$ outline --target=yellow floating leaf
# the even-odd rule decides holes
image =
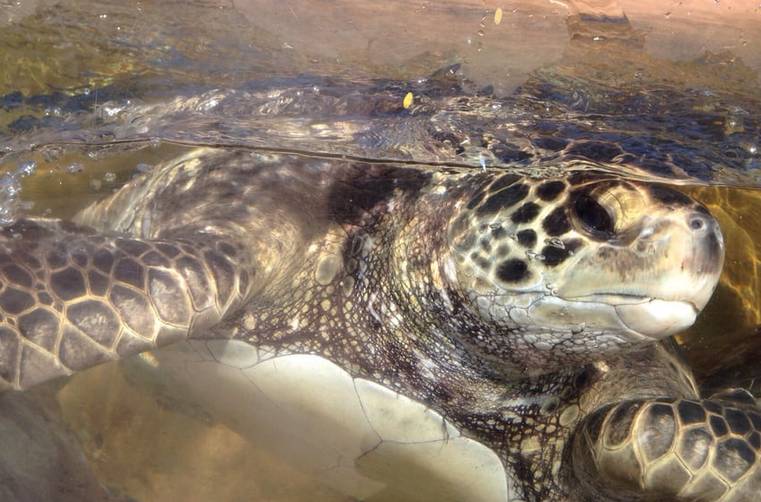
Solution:
[[[503,15],[503,12],[501,8],[497,8],[494,15],[494,21],[495,25],[499,25],[501,23]]]
[[[414,97],[412,92],[408,92],[405,96],[403,100],[403,105],[404,109],[408,109],[413,103]]]

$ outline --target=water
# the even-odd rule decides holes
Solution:
[[[634,178],[674,183],[707,205],[720,222],[728,245],[725,269],[718,291],[695,326],[677,338],[705,390],[740,384],[761,395],[761,373],[755,363],[761,355],[761,255],[756,248],[761,240],[761,85],[761,12],[755,2],[530,1],[512,2],[347,2],[329,3],[253,1],[136,2],[39,0],[0,4],[0,225],[26,214],[66,218],[115,190],[132,177],[199,144],[391,162],[509,169],[539,175],[576,165],[603,166]],[[75,378],[58,393],[62,420],[75,431],[99,480],[115,493],[141,500],[295,500],[342,500],[342,495],[204,416],[157,400],[145,386],[126,377],[118,365],[107,365]],[[388,492],[377,499],[392,500],[400,495]]]

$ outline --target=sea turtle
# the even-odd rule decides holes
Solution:
[[[502,461],[507,500],[751,500],[761,487],[761,414],[748,393],[734,389],[704,400],[667,337],[691,325],[717,285],[725,249],[718,224],[703,206],[675,189],[589,169],[536,177],[497,170],[416,166],[264,153],[243,149],[198,148],[129,182],[114,195],[83,210],[70,222],[48,219],[21,219],[1,230],[0,376],[5,387],[18,390],[107,361],[188,339],[200,342],[221,363],[241,369],[279,360],[307,380],[339,368],[353,384],[366,415],[390,424],[412,406],[426,407],[446,433],[486,444]],[[331,408],[331,377],[319,396]],[[391,432],[402,436],[411,425],[399,419]]]

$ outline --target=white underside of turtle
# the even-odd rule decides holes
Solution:
[[[502,463],[491,449],[465,436],[438,413],[411,399],[368,380],[352,377],[337,365],[319,356],[299,355],[268,357],[250,345],[239,341],[211,340],[182,342],[129,360],[126,371],[137,380],[160,381],[167,385],[152,387],[157,392],[171,390],[165,401],[192,405],[253,443],[268,450],[302,472],[315,477],[336,491],[359,500],[369,499],[393,483],[396,493],[404,492],[410,500],[432,500],[513,501]]]

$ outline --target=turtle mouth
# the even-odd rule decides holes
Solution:
[[[636,304],[645,303],[652,300],[652,297],[642,295],[623,293],[608,293],[603,292],[588,295],[571,297],[565,297],[567,301],[587,303],[600,303],[612,306]]]
[[[695,303],[685,300],[667,300],[638,295],[626,294],[607,294],[603,293],[568,299],[575,302],[602,303],[613,307],[620,322],[628,329],[638,334],[649,338],[658,339],[678,333],[690,327],[695,321],[700,310]]]

